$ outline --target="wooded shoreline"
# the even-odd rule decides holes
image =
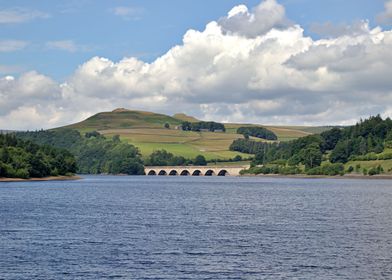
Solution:
[[[332,176],[316,175],[306,175],[302,174],[294,175],[265,174],[251,175],[253,174],[247,174],[245,175],[235,176],[238,177],[251,177],[270,178],[285,179],[283,178],[290,179],[347,179],[370,180],[392,180],[392,175],[377,175],[373,176],[357,175]],[[24,179],[20,178],[0,178],[0,182],[29,182],[50,181],[61,181],[76,180],[80,180],[83,178],[79,176],[56,176],[58,177],[50,176],[52,177]],[[131,175],[113,175],[116,176],[133,176]],[[95,175],[98,176],[103,176],[101,175]]]
[[[49,176],[51,177],[37,178],[31,178],[27,179],[17,178],[0,178],[0,182],[26,182],[45,181],[59,181],[74,180],[78,180],[82,179],[81,177],[77,176]]]
[[[392,179],[392,175],[373,175],[375,176],[361,175],[347,174],[342,176],[314,175],[299,174],[297,175],[291,175],[269,174],[260,174],[254,175],[250,174],[246,174],[244,175],[239,176],[242,177],[255,177],[276,178],[282,178],[303,179],[354,179],[375,180],[390,180]]]

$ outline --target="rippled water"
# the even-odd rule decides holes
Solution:
[[[392,181],[366,180],[323,180],[250,178],[184,177],[86,177],[82,181],[54,182],[0,183],[0,279],[392,279]]]

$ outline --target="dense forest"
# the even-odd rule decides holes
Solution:
[[[182,130],[187,131],[194,131],[199,132],[205,130],[212,132],[218,131],[225,132],[226,130],[224,125],[220,123],[212,122],[192,122],[184,121],[181,126]]]
[[[366,120],[362,120],[354,126],[343,128],[334,128],[317,135],[312,135],[300,138],[289,142],[261,143],[256,144],[256,142],[248,139],[242,139],[234,141],[232,149],[238,151],[245,152],[249,151],[255,154],[255,158],[252,166],[263,165],[265,166],[257,168],[257,172],[264,173],[295,173],[302,169],[299,167],[304,167],[304,172],[313,175],[332,175],[341,174],[345,172],[352,172],[353,167],[345,171],[343,165],[349,161],[364,160],[371,160],[392,159],[392,153],[382,153],[387,149],[392,148],[392,120],[388,118],[384,120],[379,116],[374,116]],[[383,172],[382,167],[378,167],[373,170],[369,170],[369,173],[378,174]],[[267,170],[273,166],[274,170]]]
[[[32,142],[19,139],[13,134],[0,135],[0,177],[17,178],[40,178],[49,176],[70,175],[77,171],[75,158],[72,154],[65,150],[56,148],[46,145],[38,145]]]
[[[261,127],[254,126],[252,127],[241,127],[237,129],[237,134],[241,134],[248,138],[248,136],[252,136],[258,138],[275,141],[278,139],[277,135],[273,132],[265,128]]]
[[[78,131],[69,129],[64,129],[60,130],[52,130],[29,132],[24,132],[16,133],[17,137],[43,145],[50,145],[59,148],[66,149],[75,156],[77,165],[77,172],[83,174],[119,174],[140,175],[144,174],[144,167],[138,149],[132,145],[121,142],[119,136],[114,136],[109,139],[94,131],[81,135]]]

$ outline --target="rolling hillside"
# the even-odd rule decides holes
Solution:
[[[81,122],[65,127],[76,129],[83,133],[96,130],[107,136],[120,135],[121,140],[135,145],[140,149],[144,157],[149,155],[155,150],[164,149],[176,155],[181,155],[188,158],[193,158],[200,154],[204,155],[207,159],[230,159],[237,155],[247,158],[250,155],[229,151],[229,147],[232,141],[243,136],[235,133],[238,127],[250,125],[236,124],[225,124],[227,133],[200,132],[190,132],[177,129],[180,124],[184,121],[197,122],[196,118],[182,114],[178,114],[171,116],[149,112],[129,110],[120,108],[110,112],[99,113]],[[285,141],[293,139],[322,131],[327,127],[281,126],[265,126],[269,129],[276,133],[280,141]],[[163,127],[166,123],[170,125],[169,129]]]
[[[141,128],[146,129],[163,128],[164,124],[168,123],[172,126],[180,125],[182,122],[182,120],[172,117],[166,115],[153,113],[149,112],[139,111],[133,111],[120,108],[115,110],[111,112],[105,112],[99,113],[79,123],[67,126],[65,127],[77,129],[81,131],[89,131],[93,130],[104,131],[110,129],[128,129]]]

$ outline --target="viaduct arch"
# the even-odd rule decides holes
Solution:
[[[145,174],[149,176],[239,176],[241,171],[249,166],[145,166]]]

